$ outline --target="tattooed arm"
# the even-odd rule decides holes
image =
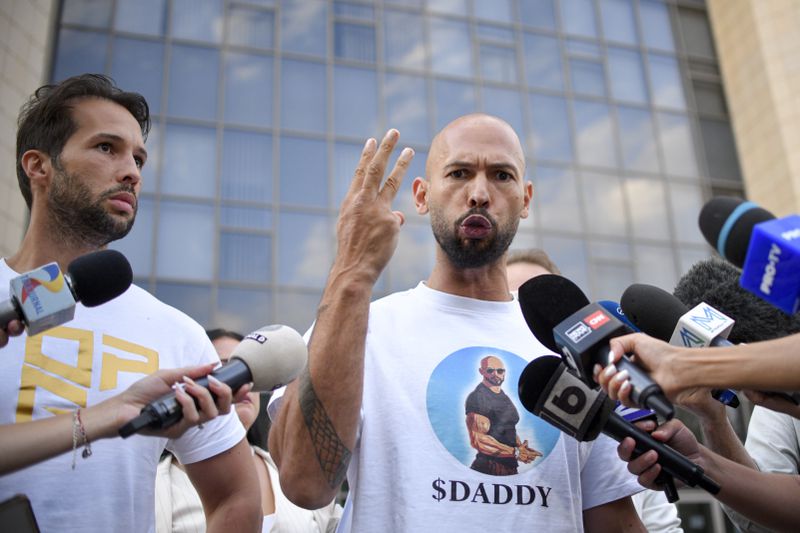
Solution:
[[[349,190],[341,206],[337,229],[338,250],[319,307],[313,333],[309,342],[309,359],[306,371],[288,386],[270,432],[269,449],[279,469],[281,486],[288,498],[299,506],[312,509],[326,505],[333,499],[345,477],[359,424],[363,382],[365,343],[372,288],[394,252],[403,220],[402,214],[390,208],[414,152],[405,148],[386,181],[382,184],[389,157],[399,138],[397,130],[389,130],[378,148],[374,139],[367,140]]]

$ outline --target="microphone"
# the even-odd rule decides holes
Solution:
[[[210,374],[226,384],[234,391],[252,381],[254,392],[268,392],[283,386],[295,378],[306,364],[308,355],[306,344],[298,332],[286,325],[269,325],[249,334],[234,350],[228,362]],[[167,428],[180,421],[182,417],[182,407],[177,401],[174,392],[170,392],[144,407],[138,416],[120,428],[119,433],[124,439],[145,428],[157,430]],[[198,384],[208,389],[208,377],[195,380]]]
[[[733,346],[726,338],[734,326],[734,321],[713,307],[702,301],[690,310],[677,298],[659,287],[643,284],[633,284],[623,292],[621,302],[627,316],[645,333],[676,346],[695,347],[706,347]],[[736,408],[741,404],[735,392],[729,389],[713,389],[712,396],[723,404]]]
[[[6,328],[11,320],[21,320],[27,329],[28,335],[32,336],[74,319],[75,306],[78,301],[87,307],[95,307],[107,302],[122,294],[130,287],[133,275],[130,264],[123,254],[114,250],[102,250],[78,257],[69,264],[66,275],[62,273],[56,261],[10,279],[10,299],[0,303],[0,328]]]
[[[788,314],[794,314],[800,306],[800,245],[796,242],[800,235],[800,216],[792,215],[777,219],[769,212],[753,203],[730,197],[715,197],[703,206],[699,218],[700,229],[707,241],[718,250],[721,255],[743,270],[740,279],[741,286]]]
[[[521,374],[519,381],[519,398],[525,408],[557,428],[580,441],[592,441],[602,432],[620,443],[626,436],[635,440],[634,456],[653,450],[658,453],[658,462],[666,473],[693,487],[698,486],[712,494],[717,494],[721,487],[705,474],[703,469],[667,445],[656,440],[652,436],[627,422],[613,411],[614,403],[601,390],[592,390],[576,376],[555,356],[542,356],[529,363]]]
[[[626,326],[597,303],[590,303],[579,287],[566,278],[551,274],[538,276],[527,281],[519,289],[518,299],[526,322],[536,338],[554,352],[563,354],[566,363],[577,370],[580,376],[588,383],[593,383],[593,367],[596,363],[607,365],[610,339],[631,332]],[[674,417],[674,408],[658,385],[640,368],[624,355],[617,363],[618,368],[628,371],[631,384],[631,399],[637,404],[655,411],[666,419]]]

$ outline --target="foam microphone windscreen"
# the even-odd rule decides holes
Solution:
[[[701,302],[705,302],[736,321],[728,337],[733,344],[749,343],[777,338],[800,332],[800,315],[788,315],[764,300],[740,286],[739,279],[741,272],[729,263],[715,258],[696,263],[679,281],[674,290],[674,295],[688,307],[692,308]]]
[[[721,196],[713,198],[702,207],[698,221],[701,232],[709,244],[718,251],[720,255],[735,265],[741,268],[744,264],[753,228],[756,224],[776,218],[773,214],[751,202],[746,201],[739,198]]]
[[[624,313],[639,329],[656,338],[669,342],[673,334],[676,325],[682,316],[690,311],[683,303],[670,293],[658,287],[645,284],[633,284],[624,291],[620,301]]]
[[[291,327],[283,325],[270,325],[262,328],[246,336],[234,350],[230,359],[239,359],[245,363],[250,370],[254,386],[253,391],[266,392],[271,391],[286,384],[295,378],[306,364],[308,356],[307,347],[301,335]]]
[[[555,274],[547,274],[537,276],[525,282],[518,290],[518,299],[527,325],[536,338],[544,345],[555,352],[560,353],[553,335],[553,328],[569,316],[590,303],[583,291],[569,279]]]
[[[86,307],[94,307],[105,303],[125,292],[131,285],[133,276],[131,266],[123,254],[115,250],[102,250],[80,256],[71,262],[67,268],[71,288],[77,299]]]

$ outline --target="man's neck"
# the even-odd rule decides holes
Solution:
[[[60,269],[65,272],[69,264],[76,258],[87,253],[98,250],[97,246],[67,242],[59,237],[57,233],[46,229],[46,224],[32,216],[31,221],[18,251],[6,260],[7,265],[13,270],[19,273],[24,273],[54,261],[58,263]]]
[[[445,255],[438,250],[436,263],[426,283],[428,287],[443,292],[459,296],[488,301],[508,301],[512,300],[508,287],[505,269],[505,259],[502,258],[491,264],[472,269],[464,269],[456,268]]]

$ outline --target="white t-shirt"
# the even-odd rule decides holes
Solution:
[[[381,299],[371,304],[366,344],[364,390],[359,436],[348,471],[349,495],[338,531],[526,531],[571,532],[583,530],[582,511],[643,490],[616,455],[616,443],[603,436],[591,443],[580,443],[523,409],[516,390],[520,374],[530,360],[551,353],[529,331],[517,302],[490,302],[455,296],[428,288],[422,282],[417,288]],[[471,469],[477,451],[471,446],[466,423],[465,401],[483,379],[478,371],[481,359],[490,355],[502,360],[507,371],[501,388],[514,405],[519,418],[513,427],[519,439],[544,454],[529,464],[518,463],[518,473],[500,477]]]
[[[200,325],[181,312],[161,302],[139,287],[133,286],[121,296],[96,308],[76,307],[74,320],[30,338],[25,335],[13,337],[0,353],[0,425],[34,420],[96,404],[119,393],[143,377],[159,369],[198,365],[219,360],[215,351]],[[157,465],[163,449],[168,446],[183,463],[192,463],[215,456],[239,443],[245,434],[235,412],[205,423],[204,429],[192,428],[176,440],[135,435],[126,439],[116,438],[92,442],[93,455],[84,460],[78,454],[76,470],[71,469],[72,456],[70,452],[0,478],[0,502],[19,492],[28,495],[41,531],[154,531],[154,488]],[[9,279],[18,275],[0,258],[0,301],[9,298]]]

